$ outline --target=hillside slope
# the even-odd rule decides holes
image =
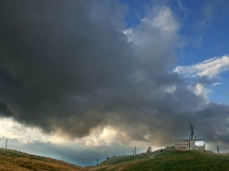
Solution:
[[[110,159],[101,163],[101,164],[96,167],[88,168],[89,170],[108,171],[112,171],[116,170],[123,171],[161,171],[159,170],[166,171],[181,171],[185,170],[190,171],[194,170],[203,171],[214,171],[218,170],[223,171],[229,171],[229,155],[223,154],[218,154],[208,151],[180,151],[168,148],[160,152],[160,150],[154,152],[149,156],[145,154],[132,156],[113,157]]]
[[[87,169],[67,163],[63,161],[61,161],[54,159],[33,155],[28,154],[13,150],[4,149],[0,149],[0,170],[3,171],[86,171]]]

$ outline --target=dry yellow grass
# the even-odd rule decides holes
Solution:
[[[61,161],[54,159],[46,157],[42,157],[34,155],[30,155],[26,153],[19,152],[14,150],[10,150],[0,149],[0,171],[87,171],[87,169],[67,163],[68,162]]]

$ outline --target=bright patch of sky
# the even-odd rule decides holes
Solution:
[[[182,75],[189,77],[193,77],[200,76],[198,77],[206,76],[212,78],[212,77],[216,77],[220,74],[229,70],[229,56],[226,55],[221,57],[216,57],[209,59],[197,64],[189,66],[177,66],[174,70],[174,72],[176,72]]]
[[[228,82],[229,75],[228,71],[229,67],[228,47],[229,43],[229,32],[228,34],[229,26],[229,14],[228,10],[229,4],[226,0],[218,1],[185,1],[181,0],[165,2],[151,1],[150,3],[146,2],[134,1],[133,2],[122,0],[120,2],[128,4],[130,8],[127,15],[126,22],[128,23],[126,33],[129,37],[129,42],[132,37],[130,36],[133,32],[133,28],[143,22],[151,22],[151,25],[155,28],[159,27],[166,31],[179,31],[179,33],[183,38],[183,47],[176,49],[177,57],[177,66],[174,71],[184,76],[194,77],[198,76],[217,77],[218,80],[206,87],[205,95],[211,100],[221,103],[229,103],[228,92],[227,87],[229,86]],[[162,7],[158,18],[154,18],[152,22],[150,18],[145,18],[144,14],[148,12],[148,8],[145,7],[147,3],[151,6],[158,5]],[[141,15],[135,16],[135,23],[128,17],[129,13],[141,8]]]
[[[228,47],[229,41],[228,36],[229,22],[228,24],[229,16],[228,11],[229,3],[226,1],[181,1],[183,5],[187,7],[187,17],[183,20],[182,25],[181,34],[185,35],[187,40],[187,46],[185,46],[178,62],[179,65],[185,65],[194,64],[211,58],[215,56],[220,56],[228,54]]]
[[[140,24],[141,19],[144,18],[147,12],[151,7],[151,1],[149,0],[139,1],[141,0],[119,0],[121,3],[126,4],[128,9],[125,16],[126,26],[128,28],[135,27],[135,26]]]
[[[210,100],[215,101],[221,103],[229,103],[227,90],[228,84],[228,79],[229,72],[228,74],[229,68],[229,55],[225,55],[221,57],[214,57],[210,59],[208,59],[194,65],[186,66],[177,66],[173,71],[185,77],[190,79],[191,78],[195,79],[198,77],[206,77],[211,81],[210,85],[208,82],[207,87],[209,88],[204,88],[204,84],[203,86],[202,83],[198,83],[196,86],[200,88],[205,90],[204,96],[205,94],[206,98],[208,96]]]
[[[0,122],[0,126],[2,129],[0,130],[0,134],[2,137],[9,138],[15,138],[22,144],[30,143],[36,141],[45,142],[62,143],[66,142],[65,139],[59,137],[54,135],[48,135],[42,132],[39,128],[33,127],[25,127],[24,125],[17,122],[10,118],[1,118]]]

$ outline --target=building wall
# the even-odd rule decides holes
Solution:
[[[175,149],[182,150],[205,150],[205,142],[203,146],[196,146],[195,142],[198,141],[205,141],[202,139],[176,139],[175,142]]]
[[[190,149],[189,148],[189,140],[185,139],[179,139],[175,140],[175,149],[184,150]]]

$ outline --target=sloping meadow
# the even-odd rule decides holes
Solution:
[[[13,150],[0,149],[0,170],[3,171],[52,171],[87,171],[84,168],[70,164],[66,162],[46,157],[44,157],[33,155],[28,154]]]
[[[213,170],[211,171],[220,170],[228,170],[229,166],[229,154],[217,154],[213,152],[207,151],[190,151],[192,150],[182,151],[170,149],[164,149],[163,151],[159,150],[151,153],[151,155],[144,154],[140,154],[135,156],[130,156],[114,157],[102,163],[96,167],[90,168],[90,170],[111,171],[117,170],[122,171],[154,171],[163,170],[167,171],[192,170],[199,170],[197,171],[206,170],[206,171]]]

